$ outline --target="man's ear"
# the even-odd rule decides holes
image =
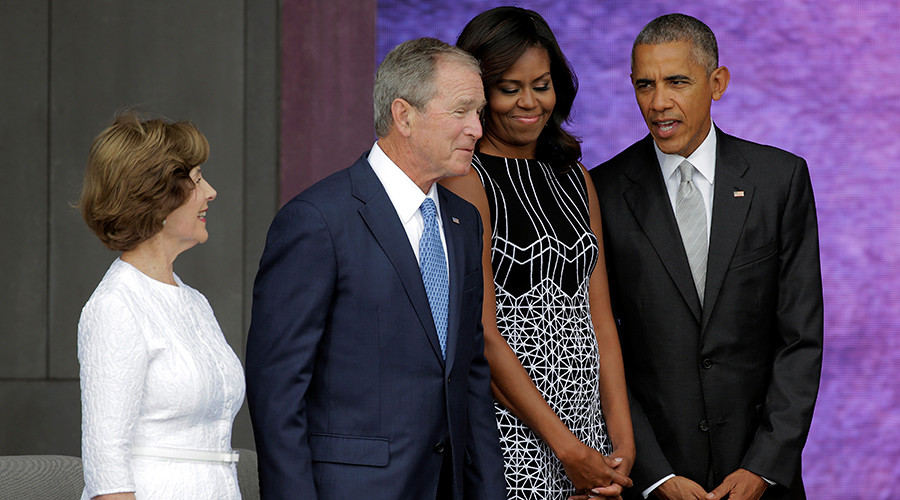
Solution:
[[[394,124],[397,129],[403,137],[408,137],[411,135],[412,127],[415,117],[413,106],[405,100],[401,98],[397,98],[391,103],[391,108]]]
[[[724,93],[730,80],[730,73],[726,66],[719,66],[710,76],[710,83],[712,90],[712,99],[718,101]]]

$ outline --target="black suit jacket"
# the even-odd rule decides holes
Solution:
[[[799,464],[812,417],[821,368],[823,333],[823,305],[815,207],[807,165],[803,159],[789,153],[729,136],[717,129],[717,151],[705,302],[701,307],[650,135],[591,171],[600,202],[605,250],[614,312],[618,322],[632,408],[637,454],[630,494],[637,494],[670,473],[691,478],[709,491],[737,468],[745,468],[777,483],[767,491],[765,498],[804,498]]]
[[[482,222],[474,207],[439,185],[438,189],[450,277],[447,353],[444,361],[417,261],[403,227],[386,192],[364,156],[352,166],[325,179],[294,198],[280,210],[271,227],[255,284],[246,361],[248,400],[259,457],[261,494],[266,499],[341,499],[361,496],[375,499],[434,498],[443,459],[452,461],[454,499],[505,499],[502,461],[489,386],[489,369],[483,354],[481,244]]]

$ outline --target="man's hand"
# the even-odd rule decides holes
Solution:
[[[657,498],[664,500],[703,500],[707,499],[707,492],[697,483],[683,476],[676,476],[667,480],[652,492]]]
[[[719,500],[725,498],[732,500],[758,500],[769,485],[764,479],[758,475],[745,469],[740,469],[727,476],[722,483],[706,496],[706,500]]]

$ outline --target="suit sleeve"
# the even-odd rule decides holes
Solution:
[[[269,499],[316,498],[308,438],[307,395],[313,373],[318,345],[323,336],[336,279],[336,264],[333,241],[322,214],[310,203],[295,200],[284,207],[277,215],[270,228],[254,287],[251,324],[248,336],[246,363],[246,373],[248,401],[259,459],[260,486],[263,497]]]
[[[628,394],[636,451],[637,449],[636,459],[630,475],[634,483],[633,490],[637,492],[642,492],[663,478],[674,474],[674,470],[660,447],[655,433],[639,402],[634,398],[629,389]]]
[[[506,492],[497,426],[490,386],[490,372],[489,365],[484,355],[484,340],[481,316],[483,296],[480,259],[483,244],[482,235],[483,229],[480,216],[476,212],[473,218],[478,223],[476,251],[472,254],[478,263],[479,288],[474,295],[478,301],[477,308],[478,316],[475,320],[476,327],[473,356],[470,366],[468,386],[468,405],[469,411],[467,445],[467,455],[465,463],[464,486],[465,498],[484,500],[501,500],[506,498]]]
[[[660,448],[654,431],[639,402],[633,395],[628,385],[630,381],[626,375],[626,387],[631,415],[636,454],[635,460],[630,476],[634,482],[632,492],[641,492],[662,478],[673,473],[673,469]],[[618,265],[615,252],[607,250],[604,255],[607,268],[607,281],[609,289],[611,309],[615,318],[621,318],[619,299],[621,293],[615,270]],[[603,174],[607,174],[606,165],[601,165],[589,170],[601,207],[601,213],[607,215],[612,212],[603,207],[603,202],[616,197],[605,190],[617,184]],[[610,217],[602,217],[602,227],[604,246],[610,248],[609,243],[614,240],[609,233]]]
[[[777,333],[780,339],[774,358],[771,381],[767,392],[762,423],[743,460],[742,467],[778,483],[790,487],[797,468],[787,464],[800,464],[800,455],[808,434],[819,384],[823,350],[823,301],[815,204],[807,164],[801,159],[797,159],[784,205],[779,236],[779,270],[776,319]]]

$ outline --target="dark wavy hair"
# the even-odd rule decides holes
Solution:
[[[553,164],[561,163],[560,168],[568,169],[581,158],[580,140],[561,127],[568,120],[578,87],[577,79],[546,21],[536,12],[518,7],[506,6],[488,10],[474,17],[464,28],[457,39],[457,46],[473,55],[480,62],[485,93],[531,47],[542,47],[549,55],[552,82],[556,96],[556,103],[550,119],[538,138],[536,149],[536,159]]]

